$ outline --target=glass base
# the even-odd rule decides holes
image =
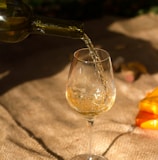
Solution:
[[[95,155],[81,154],[83,155],[78,155],[72,158],[71,160],[109,160],[106,158],[101,156]]]

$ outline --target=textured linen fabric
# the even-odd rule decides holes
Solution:
[[[32,36],[19,44],[0,44],[1,51],[0,70],[0,160],[67,160],[78,154],[88,153],[88,144],[89,136],[87,124],[85,119],[70,108],[65,97],[65,87],[70,65],[70,60],[74,51],[85,46],[80,40],[73,40],[56,37],[50,37]],[[149,74],[142,74],[134,83],[128,83],[121,78],[120,73],[114,73],[117,91],[116,101],[111,110],[98,116],[95,120],[93,131],[92,152],[109,158],[109,160],[158,160],[158,131],[154,130],[141,129],[135,125],[135,119],[138,112],[138,102],[150,91],[157,87],[158,83],[158,52],[156,48],[158,41],[156,43],[157,34],[152,34],[151,27],[154,31],[154,33],[158,32],[158,23],[156,15],[146,15],[130,19],[121,19],[114,17],[106,17],[96,20],[87,22],[85,26],[86,32],[91,38],[95,45],[104,49],[108,50],[113,60],[119,56],[123,56],[127,62],[136,60],[144,64],[148,68]],[[144,21],[149,22],[146,25],[144,30]]]

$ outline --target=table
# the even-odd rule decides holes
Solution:
[[[85,46],[81,40],[74,40],[58,37],[31,35],[27,40],[17,44],[0,44],[0,103],[0,160],[67,160],[77,154],[88,152],[88,134],[86,121],[79,115],[70,109],[65,97],[65,87],[71,58],[74,51]],[[158,157],[158,131],[141,129],[135,125],[135,118],[139,111],[138,106],[139,101],[150,91],[157,87],[158,81],[158,44],[158,39],[157,35],[158,31],[158,16],[149,14],[127,19],[107,16],[102,18],[85,22],[85,30],[92,40],[95,46],[105,49],[110,53],[113,61],[119,56],[123,56],[126,62],[137,61],[145,65],[149,74],[142,74],[134,83],[129,83],[120,78],[119,74],[115,72],[115,79],[117,90],[117,96],[116,101],[112,109],[108,112],[101,115],[96,118],[93,131],[93,152],[107,157],[111,160],[156,160]]]

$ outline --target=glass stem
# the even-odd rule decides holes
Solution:
[[[92,131],[93,127],[94,121],[95,120],[92,119],[88,120],[89,136],[88,139],[89,137],[89,159],[87,160],[92,160],[92,143],[93,129]]]

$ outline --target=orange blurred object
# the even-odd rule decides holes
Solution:
[[[158,130],[158,115],[152,114],[147,112],[141,111],[140,110],[136,118],[136,125],[142,128],[147,129],[153,129]]]
[[[158,130],[158,87],[156,88],[151,92],[146,95],[146,97],[139,102],[139,112],[136,118],[136,125],[142,128],[149,129],[153,129]]]

